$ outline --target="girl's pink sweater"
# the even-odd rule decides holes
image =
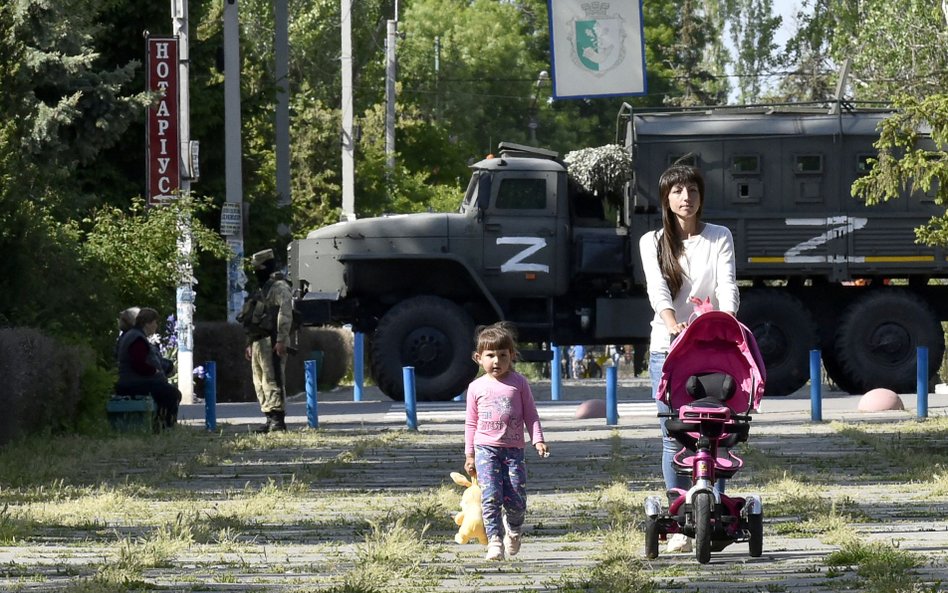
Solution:
[[[525,377],[512,370],[499,379],[484,374],[469,385],[466,398],[465,454],[473,454],[475,445],[483,445],[512,448],[525,448],[524,430],[529,431],[533,443],[543,442],[544,438],[535,402],[528,382]]]

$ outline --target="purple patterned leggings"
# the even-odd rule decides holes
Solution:
[[[519,530],[524,521],[527,500],[526,491],[526,468],[523,448],[510,448],[476,445],[475,450],[475,463],[478,481],[482,491],[482,510],[485,527],[488,538],[503,537],[505,532],[502,517],[506,514],[507,523],[512,529]]]

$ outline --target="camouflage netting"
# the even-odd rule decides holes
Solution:
[[[75,420],[81,396],[80,378],[92,358],[77,347],[64,345],[34,329],[26,328],[0,329],[0,375],[3,379],[4,387],[0,392],[0,405],[4,412],[0,417],[0,444],[43,430],[57,431],[72,426]]]
[[[624,147],[614,144],[591,148],[586,148],[570,152],[565,155],[564,160],[567,164],[569,177],[579,185],[584,191],[608,198],[612,201],[616,200],[622,193],[625,184],[632,180],[634,168],[631,154]]]
[[[195,324],[194,345],[194,366],[202,365],[209,360],[216,361],[217,377],[217,401],[222,402],[255,401],[250,364],[245,358],[245,334],[242,326],[225,322],[204,322]],[[305,390],[304,361],[310,358],[313,351],[323,352],[323,362],[318,377],[319,389],[324,390],[335,387],[346,374],[352,357],[352,337],[348,331],[331,328],[307,328],[300,329],[299,336],[298,354],[289,356],[286,367],[287,395],[293,395]]]

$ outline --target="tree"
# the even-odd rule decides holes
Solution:
[[[948,37],[945,27],[945,17],[940,7],[930,0],[888,0],[884,2],[868,2],[860,4],[859,21],[849,45],[840,43],[836,58],[841,61],[844,57],[852,57],[852,87],[855,96],[871,100],[890,100],[904,93],[922,96],[943,92],[948,82],[948,53],[944,50]]]
[[[101,63],[90,43],[98,31],[95,20],[103,3],[92,0],[69,0],[62,2],[27,0],[10,6],[12,41],[22,47],[24,60],[18,74],[26,82],[15,97],[20,104],[18,110],[24,120],[19,141],[21,147],[44,171],[32,186],[32,191],[46,194],[47,205],[53,193],[64,199],[68,196],[67,209],[88,207],[89,196],[79,192],[70,178],[76,169],[94,163],[102,151],[114,145],[135,119],[140,117],[148,98],[144,92],[129,92],[125,87],[133,78],[137,63],[131,62],[115,67]],[[56,191],[63,186],[69,186],[70,192]]]
[[[791,102],[811,102],[828,100],[832,94],[833,82],[830,78],[831,58],[829,54],[830,37],[825,34],[825,23],[830,17],[823,3],[816,2],[814,7],[808,8],[808,0],[804,0],[803,8],[797,12],[796,17],[800,24],[796,32],[787,42],[783,54],[778,57],[778,63],[788,71],[780,80],[770,95],[773,100]]]
[[[83,252],[88,259],[109,270],[118,279],[115,283],[121,302],[139,304],[172,302],[180,274],[177,263],[179,257],[177,244],[181,222],[186,220],[190,228],[193,246],[192,267],[200,253],[207,253],[223,262],[231,254],[220,235],[200,222],[195,215],[211,207],[211,200],[182,197],[160,206],[148,207],[143,199],[134,199],[129,209],[107,206],[98,209],[82,220],[74,223],[75,230],[84,237]]]
[[[684,0],[680,5],[673,28],[671,51],[666,58],[666,64],[673,74],[680,93],[670,93],[665,96],[665,103],[678,106],[715,105],[727,99],[727,86],[723,70],[726,52],[717,40],[721,31],[719,13],[707,13],[718,8],[714,3],[707,2],[702,5],[698,0]]]
[[[934,186],[936,204],[943,206],[948,205],[948,115],[948,94],[939,94],[920,98],[910,95],[903,95],[897,102],[898,112],[883,122],[880,138],[875,145],[880,153],[869,174],[855,182],[852,189],[853,195],[862,197],[869,205],[899,197],[907,191],[929,192]],[[934,217],[926,226],[916,229],[917,242],[937,246],[948,246],[948,212],[939,217]],[[930,127],[932,148],[918,144],[922,135],[919,131]]]
[[[776,63],[775,52],[777,48],[774,37],[782,22],[782,17],[773,15],[772,0],[726,0],[726,13],[729,18],[732,41],[736,50],[735,71],[738,81],[739,101],[743,103],[755,103],[759,101],[762,93],[761,81],[766,72]]]
[[[884,122],[876,145],[878,156],[869,175],[856,181],[852,187],[853,195],[862,196],[869,204],[896,198],[908,191],[935,191],[935,202],[942,206],[948,205],[948,157],[945,152],[948,141],[948,95],[943,91],[948,85],[948,53],[944,49],[948,35],[945,31],[946,14],[932,3],[924,0],[895,0],[885,3],[865,3],[859,13],[859,25],[852,39],[854,92],[858,96],[874,100],[893,101],[897,111]],[[916,230],[917,241],[931,245],[948,245],[948,214],[943,214]],[[920,143],[925,129],[930,129],[930,143]]]

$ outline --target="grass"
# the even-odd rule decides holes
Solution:
[[[627,529],[625,525],[613,525],[607,532],[595,563],[590,568],[568,571],[553,584],[559,593],[607,592],[612,593],[651,593],[657,590],[642,555],[644,540],[640,532]]]
[[[825,565],[839,569],[844,567],[854,571],[858,577],[859,589],[865,593],[910,593],[924,590],[919,587],[912,570],[920,565],[922,561],[918,555],[901,550],[895,545],[882,542],[867,543],[852,537],[841,544],[840,549],[826,556]]]
[[[526,591],[544,584],[559,591],[652,592],[666,579],[677,579],[671,588],[689,590],[703,578],[694,565],[663,557],[654,567],[643,559],[642,502],[661,479],[632,490],[630,482],[642,484],[642,465],[658,465],[649,455],[658,450],[651,436],[643,442],[619,428],[604,430],[593,440],[564,444],[570,433],[547,430],[559,457],[555,463],[531,461],[530,509],[525,547],[544,546],[553,553],[582,558],[572,569],[556,564],[535,575],[535,559],[486,564],[480,545],[454,545],[452,513],[458,510],[461,490],[448,479],[448,470],[461,461],[458,435],[441,425],[426,431],[302,430],[270,436],[223,430],[214,434],[184,427],[168,435],[49,438],[19,442],[0,450],[0,513],[0,543],[9,548],[24,547],[24,558],[6,568],[0,589],[15,591],[44,578],[46,589],[70,593],[157,590],[224,590],[235,584],[291,593],[470,590],[515,582]],[[872,521],[865,507],[846,496],[846,486],[832,485],[832,464],[816,475],[798,471],[808,459],[785,460],[780,452],[744,447],[747,475],[764,499],[766,539],[775,535],[816,537],[840,550],[826,574],[844,585],[857,577],[879,585],[870,591],[924,591],[912,555],[892,544],[865,543],[854,532],[854,525]],[[905,448],[921,458],[921,443],[936,443],[946,435],[944,419],[923,422],[832,425],[834,443],[850,443],[827,462],[851,469],[853,456],[891,455]],[[916,492],[918,498],[946,496],[948,477],[937,449],[926,474],[913,459],[893,457],[907,468],[885,487]],[[779,591],[780,582],[755,583],[743,570],[716,571],[712,581],[745,584],[731,590]],[[25,548],[50,542],[63,557],[39,570]],[[560,477],[543,482],[547,471]]]

